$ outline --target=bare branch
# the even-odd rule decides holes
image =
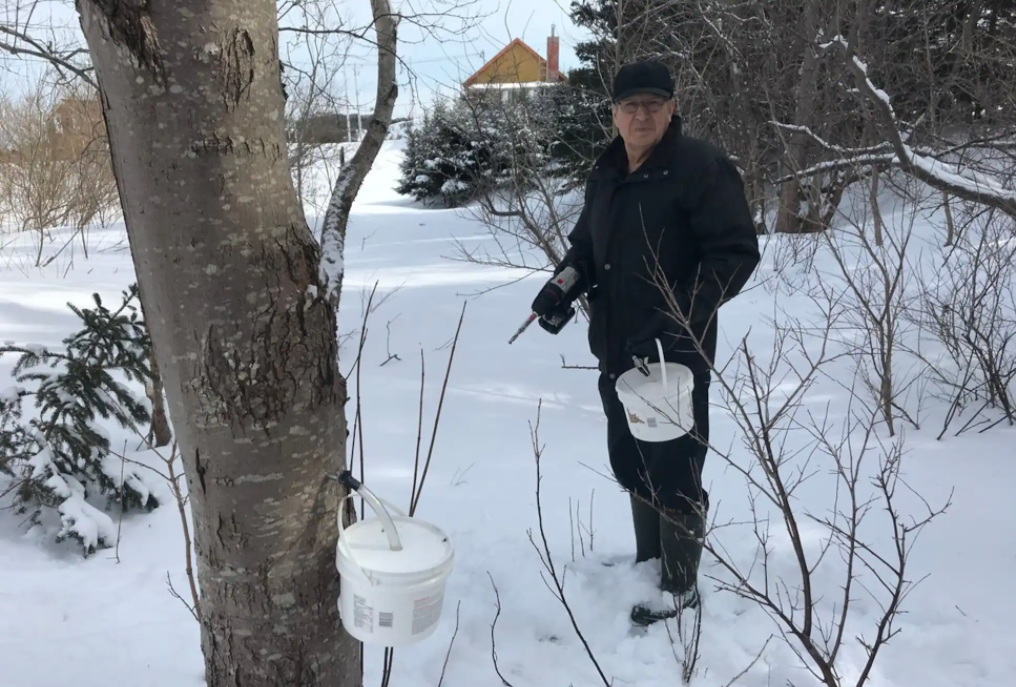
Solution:
[[[87,56],[88,52],[85,48],[60,49],[52,44],[46,44],[14,26],[0,24],[0,36],[6,36],[8,40],[0,40],[0,51],[5,51],[12,55],[36,58],[49,62],[59,72],[67,71],[94,89],[99,89],[94,79],[92,68],[73,61],[76,57]],[[19,42],[23,43],[29,47],[18,47]]]
[[[899,132],[899,124],[891,104],[889,95],[874,84],[868,76],[868,67],[854,53],[842,38],[838,37],[821,47],[826,48],[835,47],[845,53],[847,69],[854,75],[860,88],[877,114],[879,127],[888,138],[902,167],[917,178],[933,187],[969,201],[996,208],[1016,218],[1016,191],[1008,189],[999,182],[984,175],[931,159],[919,154],[905,142]]]

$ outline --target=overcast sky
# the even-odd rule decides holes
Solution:
[[[547,40],[553,24],[560,39],[560,68],[565,71],[577,66],[573,45],[586,34],[571,23],[568,12],[571,0],[393,0],[393,8],[406,14],[429,13],[448,8],[453,2],[469,3],[445,17],[427,19],[431,23],[441,23],[444,29],[437,37],[425,37],[419,28],[405,23],[400,30],[399,56],[406,64],[399,67],[400,95],[396,105],[396,117],[419,112],[421,104],[429,104],[436,97],[451,95],[463,81],[515,37],[521,38],[545,58]],[[353,46],[345,67],[334,83],[334,94],[341,98],[347,94],[353,105],[358,101],[363,112],[370,112],[375,98],[376,53],[368,41],[358,41]],[[32,18],[35,31],[53,25],[82,42],[77,15],[70,0],[45,0]],[[370,0],[344,0],[336,3],[351,28],[361,28],[370,24]],[[6,67],[8,76],[26,78],[25,64],[9,56],[0,56],[0,67]],[[282,46],[287,58],[299,65],[311,60],[305,51],[289,52]],[[4,16],[0,9],[0,23],[12,22],[14,16]],[[463,27],[463,15],[469,18],[467,27]],[[373,40],[373,30],[367,30],[367,38]],[[410,89],[410,69],[415,87]]]

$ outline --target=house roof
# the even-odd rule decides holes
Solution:
[[[515,38],[484,64],[473,74],[462,83],[467,87],[473,84],[478,77],[498,60],[510,51],[514,46],[518,45],[530,53],[540,62],[541,66],[546,66],[546,59],[543,57],[534,49],[519,38]]]

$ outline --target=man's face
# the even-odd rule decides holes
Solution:
[[[675,103],[658,95],[638,94],[624,99],[613,106],[614,121],[622,138],[626,144],[634,146],[652,146],[659,142],[667,128],[675,110]]]

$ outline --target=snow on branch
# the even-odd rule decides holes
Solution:
[[[886,142],[863,148],[849,148],[830,143],[825,140],[809,127],[784,123],[773,120],[771,124],[781,129],[794,133],[802,133],[808,136],[825,149],[838,153],[853,156],[858,156],[884,153],[892,151],[892,145]]]
[[[377,85],[375,110],[353,157],[342,169],[332,191],[331,197],[323,222],[321,241],[322,252],[318,278],[325,298],[334,308],[338,307],[344,273],[344,249],[349,217],[355,198],[387,135],[398,94],[396,76],[397,16],[392,14],[389,0],[371,0],[378,50]]]
[[[819,46],[823,49],[838,48],[848,56],[846,67],[858,80],[860,92],[873,104],[878,119],[876,123],[888,138],[898,164],[914,177],[930,186],[965,200],[1000,210],[1016,218],[1016,191],[1005,187],[1001,181],[988,175],[964,169],[920,153],[905,142],[888,94],[874,84],[868,75],[868,66],[852,50],[843,37],[839,36]]]
[[[870,167],[874,165],[900,166],[900,163],[895,153],[890,152],[883,154],[870,154],[853,156],[817,163],[803,170],[785,175],[774,180],[776,184],[786,183],[796,178],[809,178],[817,175],[861,167]]]

